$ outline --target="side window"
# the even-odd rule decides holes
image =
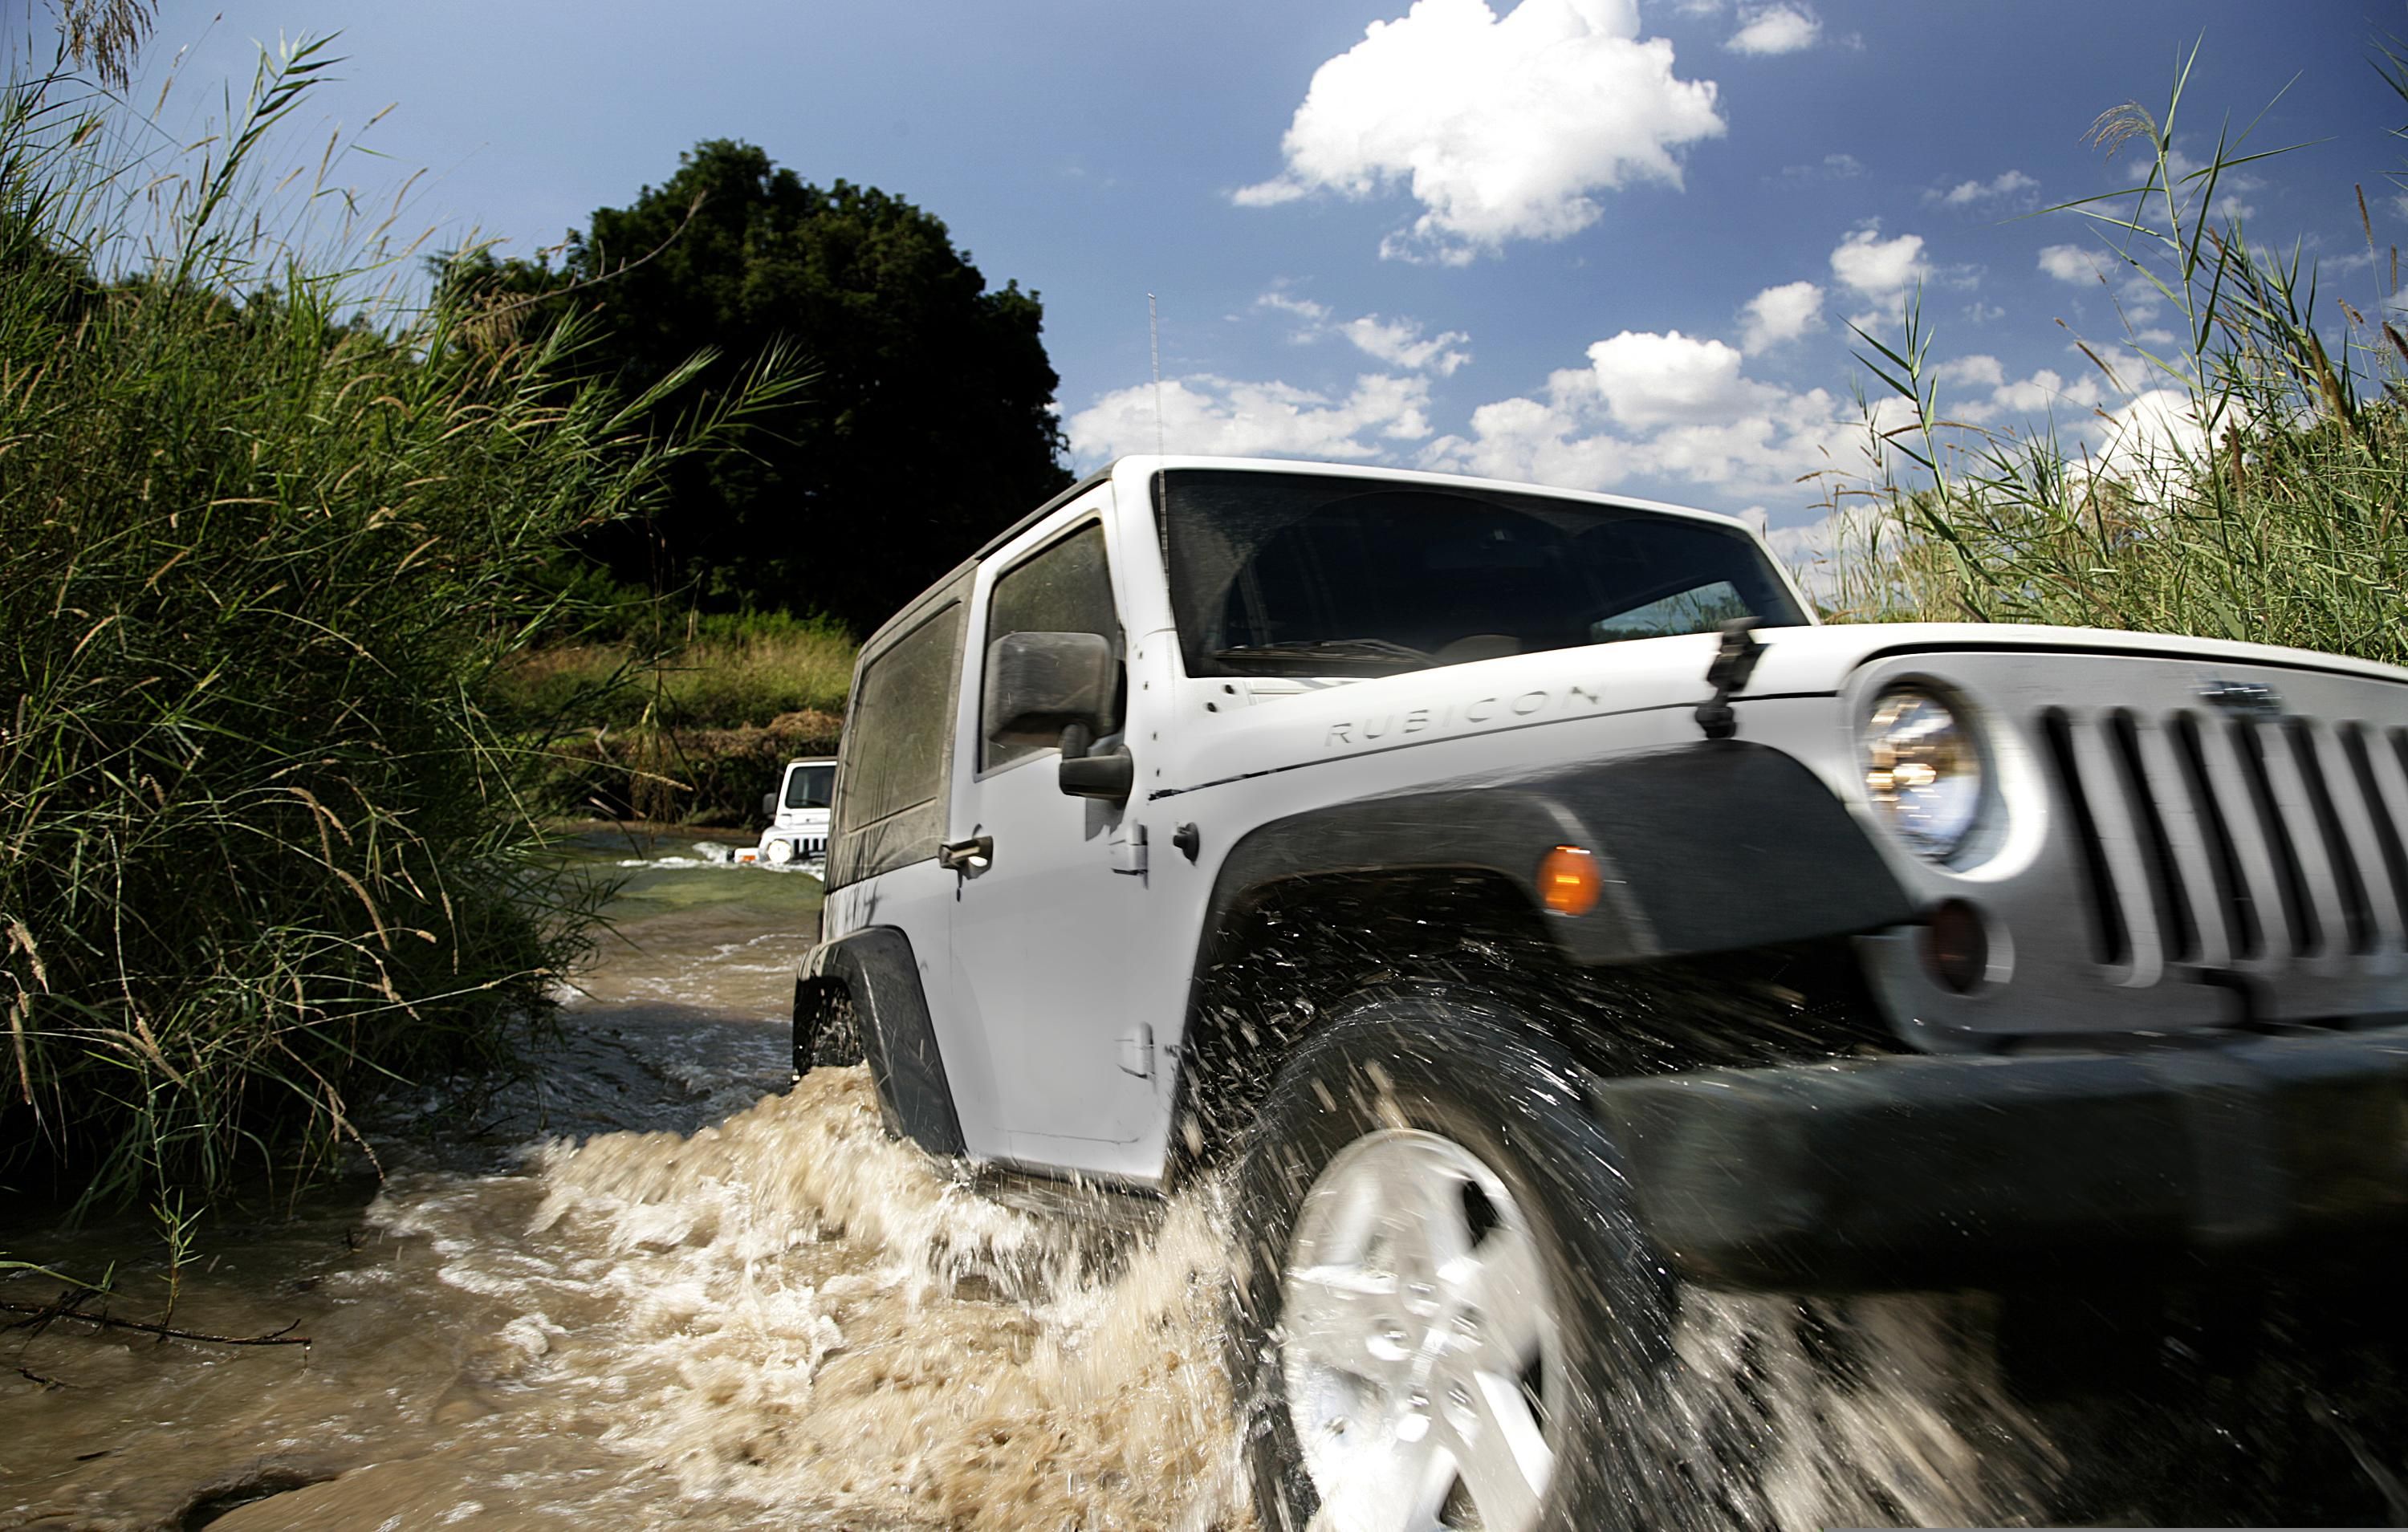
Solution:
[[[833,764],[806,766],[792,770],[788,782],[783,807],[792,809],[827,809],[831,803],[835,767]]]
[[[1101,635],[1119,655],[1123,637],[1113,603],[1103,531],[1099,523],[1091,523],[1044,549],[1001,575],[992,588],[982,655],[1000,637],[1017,632],[1082,632]],[[982,769],[991,769],[1045,752],[1048,747],[987,738],[982,744]],[[1116,730],[1123,702],[1116,698],[1104,734]]]
[[[966,609],[953,601],[867,661],[858,679],[846,726],[838,844],[832,858],[830,886],[838,886],[935,855],[943,835],[955,682]]]

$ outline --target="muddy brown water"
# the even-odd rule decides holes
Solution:
[[[1214,1186],[1134,1210],[1125,1199],[1007,1201],[883,1134],[861,1070],[820,1070],[790,1089],[787,1018],[794,967],[816,928],[820,886],[807,874],[709,862],[687,835],[651,840],[591,835],[576,854],[624,883],[609,941],[564,1009],[565,1042],[471,1118],[438,1097],[398,1103],[378,1131],[385,1177],[327,1189],[288,1218],[210,1224],[182,1278],[174,1324],[220,1336],[305,1333],[308,1348],[194,1345],[67,1324],[0,1333],[0,1527],[417,1530],[441,1527],[1246,1529],[1217,1316],[1230,1233]],[[2016,1525],[2060,1513],[2071,1442],[2016,1404],[1996,1376],[1996,1315],[1979,1301],[1907,1296],[1833,1305],[1699,1296],[1684,1310],[1682,1385],[1660,1418],[1640,1423],[1697,1482],[1697,1525]],[[0,1246],[87,1271],[123,1258],[116,1312],[155,1319],[165,1294],[156,1246],[137,1219],[73,1231],[0,1223]],[[38,1301],[52,1291],[33,1278],[0,1283],[0,1297]]]

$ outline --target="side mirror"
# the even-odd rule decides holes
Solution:
[[[1135,781],[1134,761],[1125,745],[1102,753],[1083,753],[1074,757],[1068,748],[1072,740],[1066,735],[1064,756],[1059,765],[1059,786],[1065,795],[1125,804],[1132,795]]]
[[[764,795],[762,798],[762,814],[765,821],[774,821],[777,812],[778,794],[773,791]]]
[[[1010,744],[1046,747],[1055,745],[1065,730],[1075,724],[1092,734],[1103,722],[1114,699],[1118,673],[1110,642],[1097,633],[1019,632],[997,637],[988,649],[982,698],[982,731],[988,739]]]

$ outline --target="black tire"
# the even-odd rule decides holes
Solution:
[[[1674,1288],[1634,1218],[1612,1144],[1584,1110],[1579,1073],[1557,1043],[1513,1018],[1448,995],[1412,995],[1364,999],[1308,1036],[1278,1073],[1239,1169],[1239,1256],[1228,1321],[1231,1368],[1259,1521],[1268,1528],[1304,1532],[1321,1505],[1288,1399],[1283,1358],[1283,1286],[1303,1199],[1340,1153],[1392,1129],[1432,1135],[1466,1151],[1500,1181],[1541,1255],[1561,1374],[1550,1391],[1525,1375],[1521,1395],[1555,1453],[1535,1525],[1546,1532],[1583,1532],[1671,1525],[1683,1518],[1658,1502],[1670,1475],[1651,1443],[1663,1429],[1656,1407],[1670,1369]],[[1441,1520],[1452,1525],[1470,1485],[1458,1477]],[[1475,1253],[1491,1235],[1467,1227]]]
[[[793,1013],[794,1072],[799,1077],[819,1067],[848,1067],[865,1062],[856,1007],[842,986],[824,979],[797,980]]]

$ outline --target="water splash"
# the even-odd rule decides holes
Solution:
[[[2014,1404],[1999,1371],[1990,1315],[1980,1298],[1916,1294],[1816,1299],[1690,1291],[1673,1339],[1681,1366],[1662,1420],[1654,1424],[1681,1460],[1701,1465],[1697,1525],[1794,1531],[1839,1525],[2020,1525],[2044,1520],[2047,1494],[2064,1466],[2042,1427]]]
[[[520,1231],[480,1230],[478,1198],[388,1196],[372,1211],[394,1233],[427,1237],[443,1255],[439,1280],[517,1306],[499,1337],[526,1356],[513,1382],[609,1408],[605,1444],[670,1475],[688,1499],[786,1506],[879,1526],[1209,1528],[1241,1525],[1217,1318],[1227,1245],[1215,1194],[1202,1189],[1172,1203],[1151,1230],[1132,1238],[1113,1219],[1025,1213],[979,1194],[912,1148],[885,1138],[865,1070],[816,1070],[795,1089],[695,1135],[618,1134],[538,1150],[531,1166],[542,1196]]]

